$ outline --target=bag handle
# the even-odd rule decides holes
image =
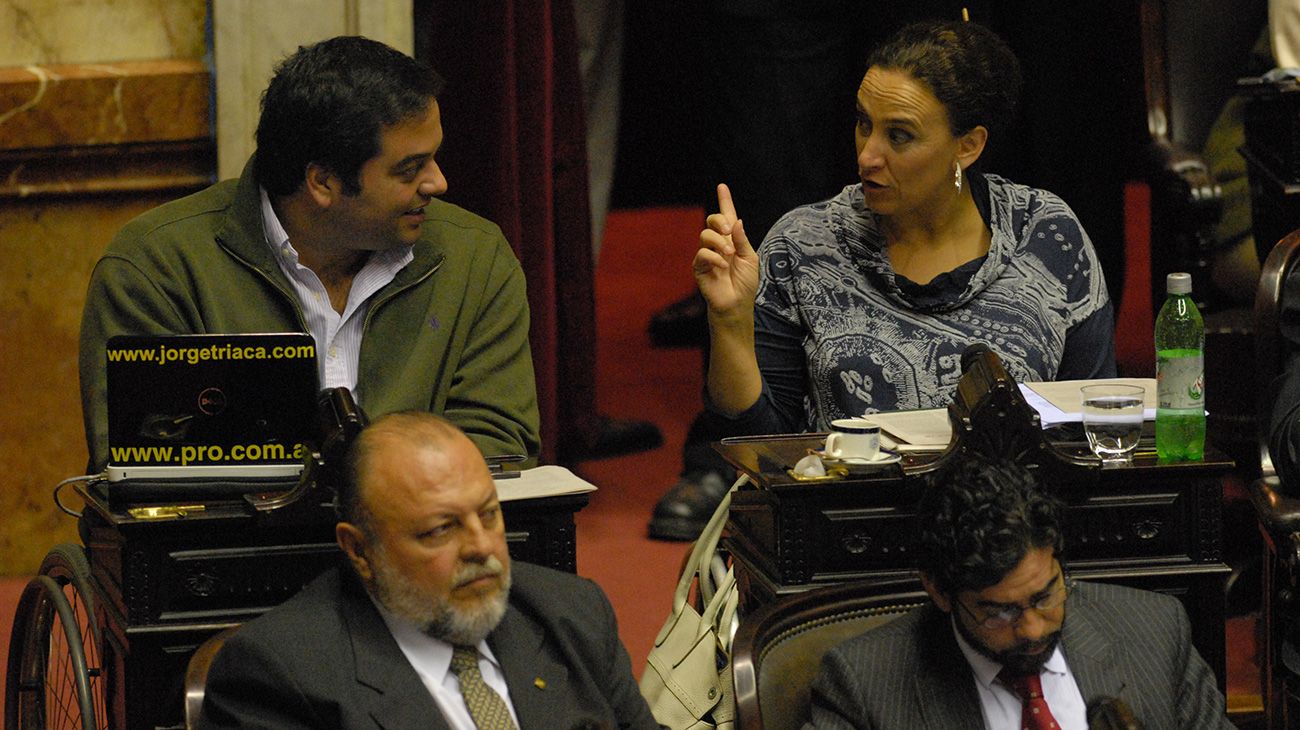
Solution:
[[[728,622],[735,609],[736,600],[728,600],[729,596],[721,600],[708,599],[701,615],[701,626],[718,627],[722,625],[719,620],[721,613],[721,619]],[[724,596],[731,590],[734,594],[735,578],[734,572],[729,570],[717,589],[716,596]]]
[[[729,567],[718,585],[714,596],[708,599],[701,622],[707,621],[709,626],[713,627],[719,649],[730,655],[732,641],[737,627],[735,619],[738,610],[739,596],[734,569]]]
[[[698,538],[684,567],[674,594],[672,611],[674,616],[680,615],[688,600],[691,584],[698,575],[700,583],[702,601],[707,604],[711,602],[714,588],[709,568],[712,557],[715,553],[728,515],[731,495],[737,488],[749,482],[749,475],[741,474],[723,498]]]

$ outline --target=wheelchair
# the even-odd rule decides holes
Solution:
[[[271,480],[132,480],[71,479],[86,508],[79,513],[67,509],[54,494],[61,509],[77,516],[83,545],[63,544],[52,549],[21,597],[12,631],[6,687],[5,728],[132,728],[185,728],[201,702],[187,676],[218,643],[214,638],[280,604],[341,559],[333,531],[337,522],[334,500],[347,447],[368,421],[345,387],[323,390],[318,403],[318,448],[311,444],[300,478]],[[585,491],[542,497],[502,499],[511,558],[569,572],[576,572],[576,513],[588,503]],[[525,460],[520,454],[487,457],[489,472],[499,479],[521,475],[512,465]]]
[[[236,480],[131,484],[94,479],[67,480],[54,492],[57,505],[77,518],[84,545],[56,544],[21,594],[12,629],[5,690],[5,729],[184,728],[184,677],[189,658],[205,640],[280,603],[338,560],[334,537],[333,483],[347,446],[367,421],[346,388],[323,390],[320,401],[320,449],[310,449],[301,477],[291,480]],[[64,506],[58,490],[72,482],[86,507],[78,513]]]
[[[95,598],[89,562],[81,545],[65,543],[55,546],[43,560],[38,576],[29,582],[22,593],[15,616],[8,658],[8,678],[6,683],[5,728],[108,728],[104,697],[101,628],[95,618]]]

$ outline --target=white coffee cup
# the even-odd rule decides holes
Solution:
[[[836,459],[852,459],[873,460],[878,457],[880,445],[880,427],[874,422],[864,418],[846,418],[833,420],[831,424],[831,431],[828,435],[825,444],[824,455]]]

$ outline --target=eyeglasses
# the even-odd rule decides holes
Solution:
[[[990,630],[1001,630],[1018,623],[1026,611],[1031,609],[1040,612],[1050,611],[1063,605],[1073,585],[1073,581],[1068,579],[1062,571],[1050,592],[1027,605],[1010,604],[988,609],[982,617],[954,596],[953,600],[981,626]]]

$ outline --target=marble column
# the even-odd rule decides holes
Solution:
[[[115,231],[140,212],[209,184],[215,167],[210,116],[210,75],[204,63],[206,0],[6,0],[0,4],[0,250],[5,254],[0,276],[0,468],[6,475],[0,494],[0,575],[30,575],[53,544],[78,540],[75,520],[59,511],[50,496],[56,482],[83,473],[86,461],[77,376],[77,338],[86,285],[92,268]],[[78,508],[75,496],[65,503]]]
[[[413,53],[412,0],[275,0],[213,0],[214,72],[216,81],[218,168],[218,178],[237,177],[254,149],[254,139],[259,111],[259,100],[277,63],[300,46],[338,35],[350,34],[363,35],[383,42],[408,54]]]

